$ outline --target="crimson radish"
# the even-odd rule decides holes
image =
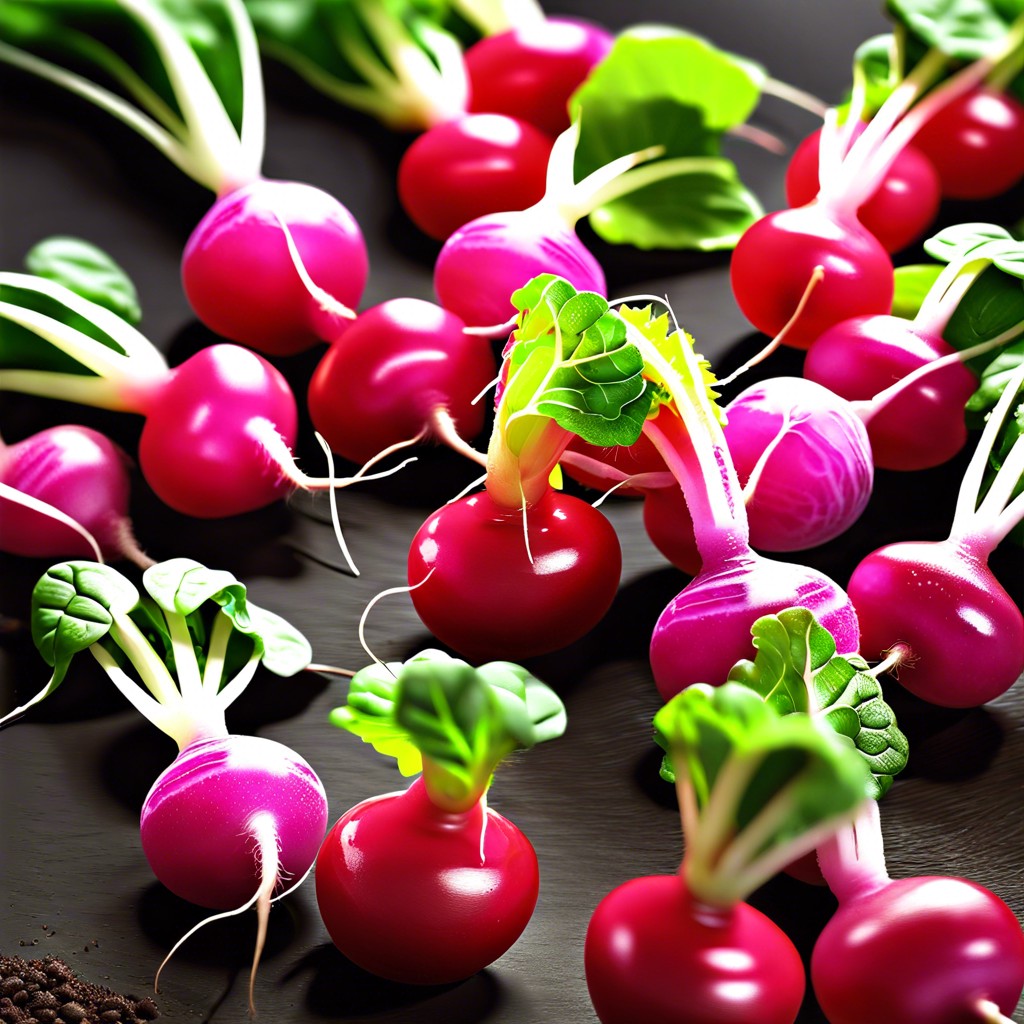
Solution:
[[[877,804],[869,800],[856,822],[821,844],[817,861],[840,906],[816,940],[811,960],[811,977],[815,995],[830,1024],[860,1024],[867,1019],[883,1019],[890,1024],[1009,1024],[1024,985],[1024,933],[1012,910],[992,891],[965,878],[933,876],[892,879],[886,871],[883,840]]]
[[[674,696],[654,717],[659,742],[669,752],[662,773],[676,785],[686,847],[678,875],[648,876],[627,881],[601,899],[588,924],[583,962],[591,1000],[602,1024],[632,1024],[639,1020],[660,1024],[794,1024],[806,990],[804,968],[797,949],[774,922],[743,900],[781,867],[850,820],[866,797],[867,773],[858,754],[805,714],[779,715],[753,691],[735,682],[713,687],[695,683]]]
[[[316,893],[320,911],[334,944],[350,959],[368,971],[404,983],[435,985],[462,980],[491,964],[518,939],[533,913],[540,887],[537,855],[522,831],[488,805],[487,794],[495,768],[510,753],[559,736],[565,729],[565,710],[557,694],[516,664],[495,662],[476,667],[429,649],[401,664],[375,663],[354,675],[345,705],[332,712],[331,722],[362,737],[384,755],[395,757],[403,775],[422,773],[407,790],[368,799],[348,810],[329,831],[316,860]]]
[[[1024,616],[989,569],[986,557],[1024,516],[1024,496],[1016,493],[1024,470],[1024,440],[1018,436],[983,497],[979,497],[988,459],[1006,422],[1016,414],[1024,371],[1024,362],[1012,374],[988,420],[962,480],[949,537],[940,541],[906,541],[884,546],[868,554],[854,569],[848,589],[861,623],[864,651],[885,651],[898,642],[907,645],[913,653],[912,669],[900,674],[900,683],[926,701],[949,707],[974,707],[992,700],[1015,683],[1024,668]]]
[[[101,37],[102,25],[91,11],[55,13],[51,7],[43,17],[1,25],[0,59],[69,90],[100,107],[139,133],[192,179],[215,192],[217,199],[189,237],[182,257],[182,279],[186,295],[199,319],[218,334],[274,354],[288,354],[336,337],[351,319],[366,282],[369,263],[361,229],[346,207],[322,190],[304,183],[266,179],[261,173],[265,131],[264,93],[256,37],[242,0],[227,0],[215,10],[178,10],[143,0],[118,0],[114,6],[126,19],[112,43]],[[99,80],[112,76],[131,99],[34,53],[68,32],[83,33],[89,44],[79,49],[94,62]],[[141,30],[157,58],[150,81],[143,80],[117,48]],[[197,21],[203,25],[201,35],[218,41],[203,54],[212,65],[208,70],[192,46]]]
[[[553,491],[549,480],[571,438],[576,434],[596,444],[629,444],[637,438],[651,398],[642,376],[642,362],[621,321],[609,314],[606,300],[593,292],[579,292],[563,279],[544,274],[515,292],[511,300],[521,312],[504,360],[495,421],[488,449],[484,491],[449,503],[430,516],[412,539],[407,564],[410,595],[421,620],[439,640],[474,660],[501,657],[522,658],[556,650],[581,637],[600,621],[616,595],[621,569],[621,552],[615,530],[600,511],[578,498]]]
[[[290,451],[297,432],[297,406],[285,377],[265,359],[247,348],[227,343],[211,345],[170,369],[161,353],[145,336],[114,313],[55,282],[27,274],[5,273],[0,274],[0,316],[11,325],[9,331],[25,338],[23,349],[31,366],[0,369],[0,388],[138,414],[145,417],[139,444],[139,462],[142,474],[161,500],[182,513],[202,518],[218,518],[261,508],[290,494],[296,488],[325,489],[344,482],[309,477],[297,468]]]
[[[47,685],[31,700],[0,718],[1,725],[45,698],[63,682],[73,655],[88,649],[129,702],[178,744],[179,756],[155,781],[141,809],[141,846],[157,878],[180,898],[237,914],[255,904],[260,921],[248,993],[251,1007],[257,966],[265,939],[270,903],[299,885],[313,864],[327,824],[327,797],[315,772],[300,756],[275,740],[228,734],[224,710],[244,691],[260,664],[281,677],[293,675],[310,664],[309,644],[288,622],[246,600],[246,588],[229,573],[209,569],[187,558],[153,564],[143,575],[144,597],[126,577],[106,565],[84,561],[61,562],[47,570],[33,591],[31,620],[33,641],[53,671]]]
[[[477,400],[496,376],[497,370],[489,339],[467,332],[460,318],[432,303],[414,298],[391,299],[362,312],[343,337],[329,347],[311,376],[308,393],[308,406],[313,425],[337,454],[362,465],[384,451],[429,435],[478,461],[484,458],[466,443],[482,431],[485,415],[483,403]]]
[[[531,124],[553,138],[570,126],[569,99],[595,66],[607,55],[614,41],[614,35],[603,26],[581,19],[562,17],[543,17],[529,20],[500,32],[487,35],[466,49],[464,60],[470,84],[470,107],[471,111],[501,113]]]

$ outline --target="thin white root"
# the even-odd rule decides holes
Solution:
[[[389,667],[375,655],[368,645],[365,636],[365,626],[370,610],[384,597],[411,592],[426,583],[434,572],[433,567],[419,583],[408,586],[396,587],[387,589],[376,594],[366,605],[360,617],[358,625],[358,636],[361,645],[369,657],[377,664],[391,671]]]
[[[434,407],[431,417],[430,427],[435,437],[456,452],[486,468],[488,459],[486,453],[480,452],[467,442],[458,432],[453,418],[447,409],[442,406]]]
[[[354,670],[344,669],[333,666],[315,663],[311,663],[305,667],[305,671],[325,674],[338,675],[348,677],[352,677],[356,674]]]
[[[1003,1014],[997,1004],[987,999],[980,999],[975,1006],[980,1019],[985,1024],[1013,1024],[1013,1020]]]
[[[334,475],[333,457],[329,445],[320,433],[316,431],[315,436],[325,454],[328,465],[328,478],[332,485],[328,489],[329,505],[332,525],[339,548],[350,570],[354,576],[359,576],[359,571],[352,557],[341,529],[335,489],[333,485]]]

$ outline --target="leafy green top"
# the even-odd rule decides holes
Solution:
[[[394,757],[403,776],[421,771],[431,800],[444,811],[461,812],[474,806],[486,792],[497,764],[514,750],[525,749],[562,734],[566,725],[565,706],[552,690],[519,665],[495,661],[475,668],[438,650],[425,650],[403,663],[375,663],[357,672],[351,681],[346,704],[331,712],[330,722],[353,733],[386,756]]]
[[[224,711],[248,684],[260,662],[277,675],[290,676],[308,666],[311,654],[307,640],[282,618],[247,601],[246,588],[229,573],[209,569],[190,559],[178,558],[152,565],[143,575],[144,597],[126,577],[108,565],[85,561],[67,561],[52,566],[37,583],[32,596],[31,629],[36,648],[53,670],[47,685],[33,699],[0,720],[5,721],[45,698],[61,684],[75,655],[88,649],[129,701],[183,748],[196,739],[225,734]]]
[[[805,713],[782,714],[746,685],[731,682],[715,687],[695,683],[674,696],[653,718],[658,743],[666,749],[676,783],[685,842],[682,870],[688,886],[697,898],[712,905],[728,907],[743,899],[786,864],[811,849],[854,817],[868,796],[868,772],[850,742]]]

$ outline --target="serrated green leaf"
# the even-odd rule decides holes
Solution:
[[[25,260],[26,269],[31,273],[60,283],[75,293],[112,311],[131,324],[137,324],[142,318],[135,286],[122,268],[106,253],[97,247],[81,239],[65,236],[55,236],[37,243],[27,254]]]

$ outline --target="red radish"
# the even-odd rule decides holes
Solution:
[[[811,974],[815,995],[830,1024],[860,1024],[867,1019],[883,1019],[889,1024],[1009,1024],[1024,986],[1024,933],[1012,910],[992,891],[965,878],[934,876],[891,879],[886,870],[877,803],[869,801],[857,822],[818,847],[819,864],[840,905],[817,939],[811,959]]]
[[[489,339],[467,332],[460,318],[436,305],[416,298],[397,298],[363,311],[341,339],[327,350],[317,366],[309,383],[308,406],[314,427],[326,439],[333,451],[360,465],[387,449],[429,435],[480,461],[483,457],[466,443],[481,432],[486,412],[479,398],[496,376],[497,370]]]
[[[575,432],[598,444],[633,443],[651,398],[641,376],[642,361],[598,294],[578,291],[564,280],[544,274],[513,294],[512,300],[521,311],[504,359],[494,426],[488,447],[485,492],[450,502],[430,516],[412,540],[407,565],[410,596],[422,620],[440,640],[473,659],[532,656],[558,649],[580,638],[602,619],[616,592],[622,565],[617,534],[602,513],[580,499],[554,492],[549,480]]]
[[[239,913],[256,904],[259,924],[249,989],[250,1011],[257,966],[264,943],[271,900],[296,887],[311,868],[327,824],[327,796],[315,772],[299,755],[273,740],[227,734],[224,710],[243,692],[261,663],[277,675],[290,676],[310,664],[309,644],[285,620],[246,601],[245,587],[229,573],[210,570],[189,559],[176,559],[151,565],[143,575],[144,600],[129,580],[106,565],[76,560],[52,566],[34,587],[31,628],[37,648],[54,670],[46,687],[31,700],[0,719],[2,724],[42,700],[60,685],[75,654],[88,649],[131,704],[179,745],[178,757],[156,780],[143,805],[140,823],[142,848],[157,878],[177,895],[203,906]]]
[[[470,110],[501,113],[529,123],[553,137],[569,127],[568,100],[594,67],[610,50],[615,37],[606,28],[585,20],[561,17],[550,17],[531,21],[482,38],[465,51],[465,64],[470,83]]]
[[[695,576],[699,573],[702,563],[694,532],[694,526],[681,488],[676,484],[672,486],[656,488],[649,491],[644,495],[643,516],[644,528],[653,544],[670,563],[688,575]]]
[[[156,57],[152,83],[140,78],[131,59],[84,35],[80,55],[94,56],[98,82],[14,46],[4,47],[3,58],[96,104],[139,133],[192,179],[216,193],[217,200],[193,232],[183,253],[182,276],[186,294],[198,317],[217,333],[276,355],[306,349],[322,338],[333,340],[352,317],[367,277],[367,253],[362,233],[349,211],[338,201],[310,184],[264,179],[261,170],[265,139],[265,102],[257,38],[242,0],[225,0],[221,8],[230,28],[220,39],[221,27],[195,11],[189,29],[230,49],[237,58],[237,78],[220,94],[179,22],[160,5],[143,0],[119,0],[117,13],[127,17],[122,36],[129,41],[141,31]],[[98,83],[112,78],[122,89],[121,93]],[[62,30],[73,33],[81,31],[69,22]],[[174,102],[163,99],[168,85]]]
[[[588,924],[583,963],[591,999],[601,1024],[721,1024],[794,1024],[806,990],[804,968],[798,951],[776,924],[743,900],[785,862],[810,847],[850,818],[864,800],[867,774],[859,755],[805,715],[780,716],[742,684],[726,683],[718,687],[694,685],[675,696],[654,718],[660,744],[669,751],[663,775],[676,783],[686,849],[679,875],[640,877],[626,882],[601,899]],[[813,778],[828,787],[829,799],[811,803],[811,813],[803,812],[799,793]]]
[[[1017,184],[1024,175],[1024,106],[1010,93],[983,85],[964,94],[923,125],[914,137],[914,146],[927,155],[937,170],[945,197],[959,199],[984,199],[999,196]]]
[[[561,464],[568,476],[585,486],[602,492],[614,488],[617,496],[643,496],[652,485],[660,479],[662,483],[670,483],[666,478],[667,471],[663,460],[651,441],[642,433],[635,443],[629,446],[602,447],[591,445],[579,438],[574,438],[565,451]]]
[[[939,177],[935,167],[925,155],[912,144],[901,151],[878,188],[856,211],[857,220],[891,253],[896,253],[918,240],[937,218],[941,201]],[[818,129],[802,141],[791,157],[787,168],[785,184],[787,203],[793,208],[813,202],[820,191],[819,158],[822,130]],[[864,123],[858,121],[847,138],[851,144],[864,130]]]
[[[127,455],[104,435],[86,426],[64,425],[45,429],[9,445],[0,440],[0,485],[17,493],[0,496],[0,546],[9,553],[29,557],[96,556],[95,544],[106,559],[128,558],[141,565],[149,564],[133,536],[129,516],[129,479]],[[31,508],[20,499],[23,495],[35,500]],[[35,502],[50,508],[42,511]],[[53,510],[64,515],[56,519]]]
[[[417,137],[404,153],[398,167],[397,190],[402,207],[418,228],[439,241],[445,241],[455,230],[478,217],[502,211],[524,209],[538,202],[544,194],[546,171],[553,140],[531,124],[501,113],[473,113],[436,125]]]
[[[986,557],[1024,516],[1024,496],[1012,497],[1024,471],[1024,439],[1017,439],[980,502],[979,496],[987,460],[1006,417],[1018,400],[1017,395],[1024,376],[1024,364],[1011,376],[981,435],[962,482],[949,537],[941,541],[901,542],[880,547],[861,560],[850,578],[849,593],[861,622],[864,651],[881,652],[901,642],[913,651],[912,667],[900,675],[899,682],[922,699],[948,707],[974,707],[990,701],[1014,684],[1024,669],[1024,616],[989,569]]]
[[[438,651],[425,651],[402,665],[374,664],[353,677],[346,706],[333,711],[331,721],[361,736],[383,753],[397,757],[403,774],[423,771],[407,790],[365,800],[347,811],[330,830],[316,860],[316,890],[319,909],[333,941],[346,956],[369,972],[403,983],[434,985],[461,981],[495,961],[518,939],[534,911],[539,889],[539,864],[531,843],[515,825],[488,806],[486,795],[496,764],[508,753],[560,735],[565,725],[564,707],[552,691],[515,664],[494,662],[475,669]]]
[[[264,358],[248,349],[225,343],[202,349],[177,367],[169,368],[163,356],[147,338],[115,314],[56,283],[32,275],[0,274],[12,299],[0,304],[0,317],[30,331],[88,373],[25,369],[0,369],[0,388],[144,415],[138,458],[142,473],[159,498],[178,511],[201,518],[230,516],[263,507],[300,488],[327,489],[344,482],[308,477],[296,467],[290,451],[297,432],[297,407],[285,377]],[[63,319],[37,312],[35,306],[45,304]],[[92,334],[70,325],[83,317]]]

